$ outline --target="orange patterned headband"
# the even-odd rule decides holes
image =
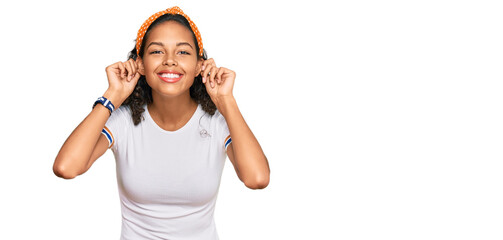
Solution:
[[[146,32],[149,27],[156,19],[165,14],[171,14],[175,15],[177,14],[183,16],[190,24],[190,26],[196,37],[198,46],[199,46],[199,56],[202,57],[203,55],[203,45],[200,33],[197,27],[196,26],[190,19],[179,7],[175,6],[156,13],[146,20],[143,24],[138,32],[136,42],[136,48],[138,56],[141,46],[142,41]]]

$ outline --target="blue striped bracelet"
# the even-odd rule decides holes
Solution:
[[[104,106],[109,109],[110,113],[111,116],[111,114],[114,110],[115,108],[111,101],[106,98],[102,96],[103,97],[99,97],[96,101],[93,106],[93,110],[95,106],[99,103],[103,105]]]

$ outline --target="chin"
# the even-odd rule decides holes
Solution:
[[[152,78],[154,79],[152,80],[148,80],[147,78],[147,84],[151,87],[153,92],[155,91],[158,94],[168,97],[176,97],[185,94],[190,94],[190,87],[193,85],[194,81],[186,82],[187,81],[185,76],[181,79],[178,81],[174,83],[169,83],[164,81],[156,76]]]
[[[157,90],[151,89],[154,91],[158,94],[159,94],[166,97],[177,97],[186,94],[190,95],[190,88],[186,89],[181,89],[173,87],[162,87],[159,89],[155,89]]]

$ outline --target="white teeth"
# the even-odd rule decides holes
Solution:
[[[161,74],[161,77],[166,78],[179,78],[180,76],[181,75],[170,73],[165,73]]]

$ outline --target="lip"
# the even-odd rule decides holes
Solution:
[[[176,71],[170,70],[165,70],[158,73],[157,74],[159,78],[165,82],[170,83],[175,83],[179,81],[183,76],[184,75]],[[164,73],[176,74],[180,76],[177,78],[168,78],[162,77],[162,74],[166,74]]]

